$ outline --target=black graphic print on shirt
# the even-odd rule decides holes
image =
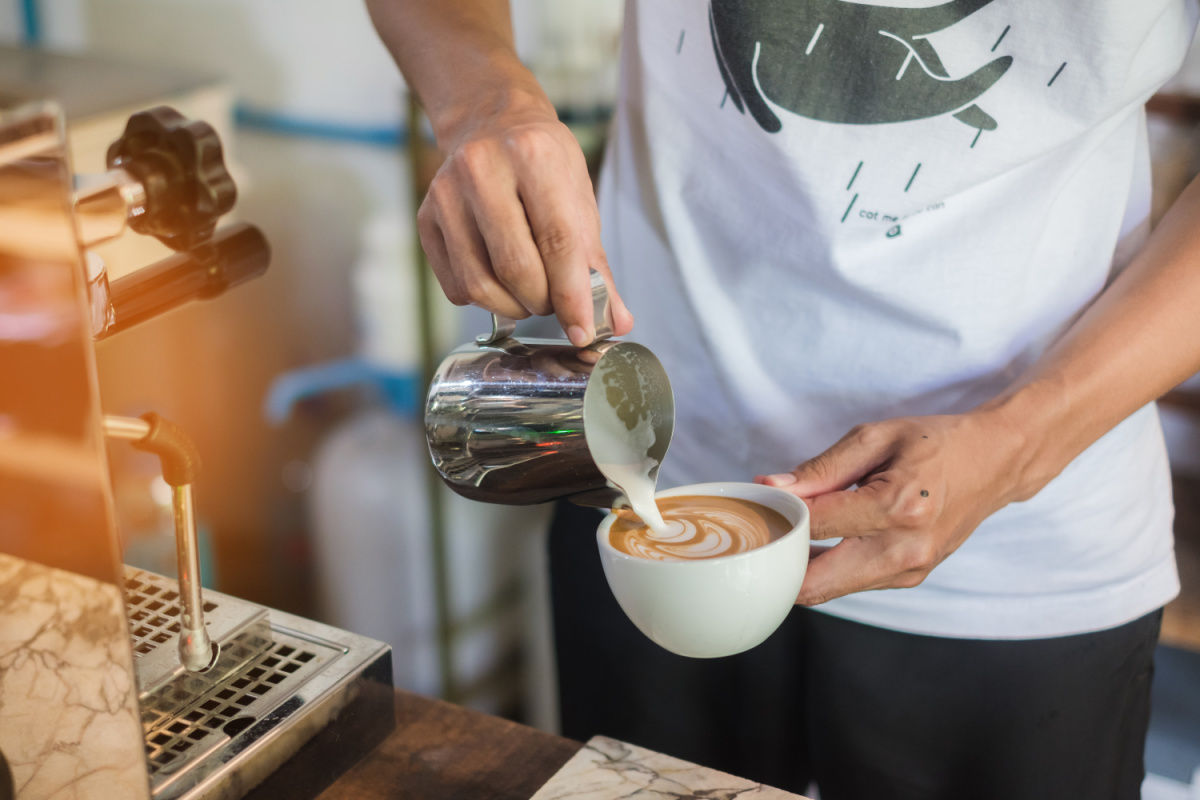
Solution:
[[[766,101],[813,120],[847,124],[872,124],[902,122],[952,113],[956,119],[979,131],[996,129],[998,122],[973,102],[1003,76],[1013,62],[1010,56],[998,57],[970,74],[952,79],[926,36],[953,26],[993,0],[955,0],[927,8],[896,8],[833,0],[711,0],[709,10],[710,31],[717,59],[728,93],[739,111],[747,111],[766,132],[779,132],[783,124]]]

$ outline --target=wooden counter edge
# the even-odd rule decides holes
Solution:
[[[581,748],[582,744],[512,722],[445,702],[398,690],[395,694],[396,728],[382,743],[317,797],[321,800],[371,800],[402,797],[411,800],[427,798],[493,798],[497,800],[527,800]]]

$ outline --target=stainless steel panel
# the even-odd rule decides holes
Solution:
[[[131,642],[121,610],[119,543],[115,531],[102,431],[90,315],[70,204],[71,177],[59,109],[49,102],[7,106],[0,97],[0,557],[0,581],[5,599],[0,617],[0,758],[8,763],[19,800],[73,795],[94,797],[101,788],[111,796],[150,797],[138,720]]]

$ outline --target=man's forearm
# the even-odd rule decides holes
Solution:
[[[553,109],[531,73],[520,62],[515,51],[508,0],[366,0],[374,23],[413,91],[418,95],[432,122],[439,143],[444,149],[457,138],[468,119],[510,111],[524,105]]]
[[[1134,262],[1108,287],[1060,341],[1007,392],[979,410],[995,416],[1027,447],[1025,472],[1019,479],[1018,499],[1027,499],[1060,472],[1074,457],[1135,410],[1158,397],[1200,368],[1200,181],[1194,181],[1166,215]]]

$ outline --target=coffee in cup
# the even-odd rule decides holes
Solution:
[[[606,579],[623,611],[644,634],[669,651],[689,657],[720,657],[745,651],[764,641],[784,620],[796,601],[808,564],[809,514],[803,500],[781,489],[750,483],[712,483],[687,486],[659,492],[654,496],[669,528],[675,524],[682,530],[685,518],[696,523],[697,532],[685,534],[688,540],[664,545],[662,535],[640,535],[637,531],[646,527],[624,510],[609,514],[598,527],[597,542]],[[712,522],[746,518],[762,520],[766,531],[744,537],[729,532],[739,526]],[[776,515],[783,519],[784,533],[775,537]],[[688,515],[687,509],[709,509]]]
[[[619,511],[609,533],[610,544],[618,551],[636,557],[659,560],[688,560],[714,558],[744,552],[767,545],[788,533],[794,526],[780,513],[759,503],[735,497],[704,495],[679,495],[659,499],[657,505],[665,527],[662,531],[656,531],[630,511]]]

